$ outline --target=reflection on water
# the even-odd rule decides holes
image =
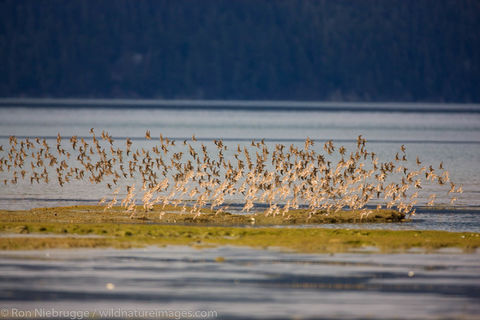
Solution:
[[[2,308],[25,310],[37,308],[54,308],[58,310],[106,310],[110,309],[141,310],[216,310],[219,319],[269,318],[364,319],[449,319],[454,318],[475,319],[480,311],[480,255],[447,253],[429,254],[397,254],[393,255],[356,253],[329,255],[314,255],[283,253],[277,251],[227,247],[197,250],[192,247],[173,247],[126,250],[53,250],[37,252],[0,252],[0,297]],[[218,257],[224,257],[224,263],[215,262]]]

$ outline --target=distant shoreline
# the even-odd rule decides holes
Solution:
[[[0,98],[0,108],[19,107],[42,108],[105,108],[128,109],[132,108],[139,109],[163,109],[186,110],[224,110],[247,111],[279,111],[302,112],[314,111],[333,112],[391,112],[414,113],[480,113],[480,104],[442,103],[420,103],[376,102],[358,102],[284,101],[242,100],[196,100],[132,99],[89,99],[57,98]]]

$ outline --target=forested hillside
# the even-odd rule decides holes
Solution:
[[[338,0],[324,1],[198,0],[151,1],[147,0],[103,1],[70,0],[66,1],[0,1],[0,97],[99,97],[225,99],[278,99],[303,100],[480,102],[480,0],[384,0],[354,1]]]

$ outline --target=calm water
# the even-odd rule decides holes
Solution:
[[[99,135],[103,129],[113,135],[116,144],[123,145],[126,137],[134,138],[134,147],[151,147],[158,142],[154,140],[161,134],[182,140],[195,134],[202,144],[212,145],[211,140],[221,138],[233,149],[239,144],[248,145],[252,139],[266,139],[266,143],[272,147],[277,143],[302,145],[306,136],[317,141],[315,148],[321,153],[323,141],[332,139],[336,145],[344,145],[348,148],[353,148],[357,136],[361,134],[367,139],[367,149],[377,153],[381,161],[391,160],[401,145],[405,143],[411,166],[418,154],[424,163],[437,166],[442,160],[453,181],[463,185],[464,192],[456,203],[456,207],[465,208],[480,207],[480,122],[480,106],[470,105],[461,112],[453,112],[462,106],[448,105],[420,105],[398,104],[388,106],[389,110],[402,110],[386,112],[382,106],[360,104],[357,111],[340,106],[341,111],[333,112],[319,108],[309,111],[304,108],[300,111],[271,110],[265,107],[239,111],[215,109],[176,110],[168,109],[135,109],[112,105],[98,109],[69,107],[65,108],[9,107],[3,103],[0,109],[0,144],[8,146],[8,136],[13,135],[21,137],[47,137],[53,146],[58,133],[67,138],[73,135],[88,137],[90,128],[94,127]],[[40,185],[24,182],[16,185],[0,186],[0,208],[21,209],[35,207],[94,203],[105,194],[105,186],[79,182],[71,183],[61,188],[55,183]],[[444,189],[438,193],[438,204],[448,204],[449,200]],[[146,129],[151,131],[153,139],[150,143],[143,139]],[[438,186],[425,186],[425,193],[439,191]],[[82,105],[82,100],[69,100],[70,104]],[[472,231],[477,231],[480,226],[478,221],[472,225]],[[436,107],[445,111],[437,113],[432,112]],[[476,210],[470,211],[476,218]],[[227,152],[226,158],[233,155]],[[423,112],[415,112],[418,108]]]
[[[236,247],[224,247],[199,250],[187,247],[167,247],[127,250],[51,250],[39,252],[0,252],[0,303],[3,310],[27,311],[37,309],[85,312],[100,319],[100,312],[142,310],[159,312],[163,310],[186,311],[215,311],[217,316],[207,319],[477,319],[480,312],[480,255],[447,253],[429,254],[381,254],[351,253],[331,255],[322,254],[312,255],[284,253],[272,250],[256,250]],[[216,257],[224,257],[225,263],[215,262]]]

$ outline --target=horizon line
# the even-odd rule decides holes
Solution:
[[[162,109],[185,110],[205,110],[272,111],[319,111],[330,112],[334,111],[367,112],[421,112],[444,113],[480,113],[480,103],[410,102],[372,102],[318,101],[272,100],[238,100],[198,99],[127,99],[115,98],[109,99],[99,98],[13,98],[0,98],[0,108],[19,107],[71,108],[100,108],[109,109],[113,108],[126,109]]]
[[[296,142],[303,143],[307,138],[267,138],[251,137],[247,138],[239,137],[196,137],[195,139],[200,142],[212,142],[215,140],[221,140],[225,142],[249,142],[253,141],[258,142],[263,141],[277,143],[283,142],[294,143]],[[472,140],[417,140],[385,139],[367,139],[367,143],[391,143],[414,144],[480,144],[480,141]],[[6,140],[13,136],[14,136],[18,139],[34,139],[36,138],[50,140],[55,140],[58,136],[49,135],[43,136],[19,135],[20,136],[10,135],[0,135],[0,139]],[[335,143],[356,143],[358,139],[346,139],[324,138],[309,138],[314,142],[326,142],[331,141]],[[135,141],[155,142],[157,139],[148,140],[142,136],[110,136],[115,141],[122,141],[128,139]],[[178,142],[185,141],[193,141],[191,137],[181,136],[166,136],[164,137]],[[80,136],[79,134],[78,139],[92,140],[92,136]],[[61,137],[68,139],[70,135],[65,135]]]

